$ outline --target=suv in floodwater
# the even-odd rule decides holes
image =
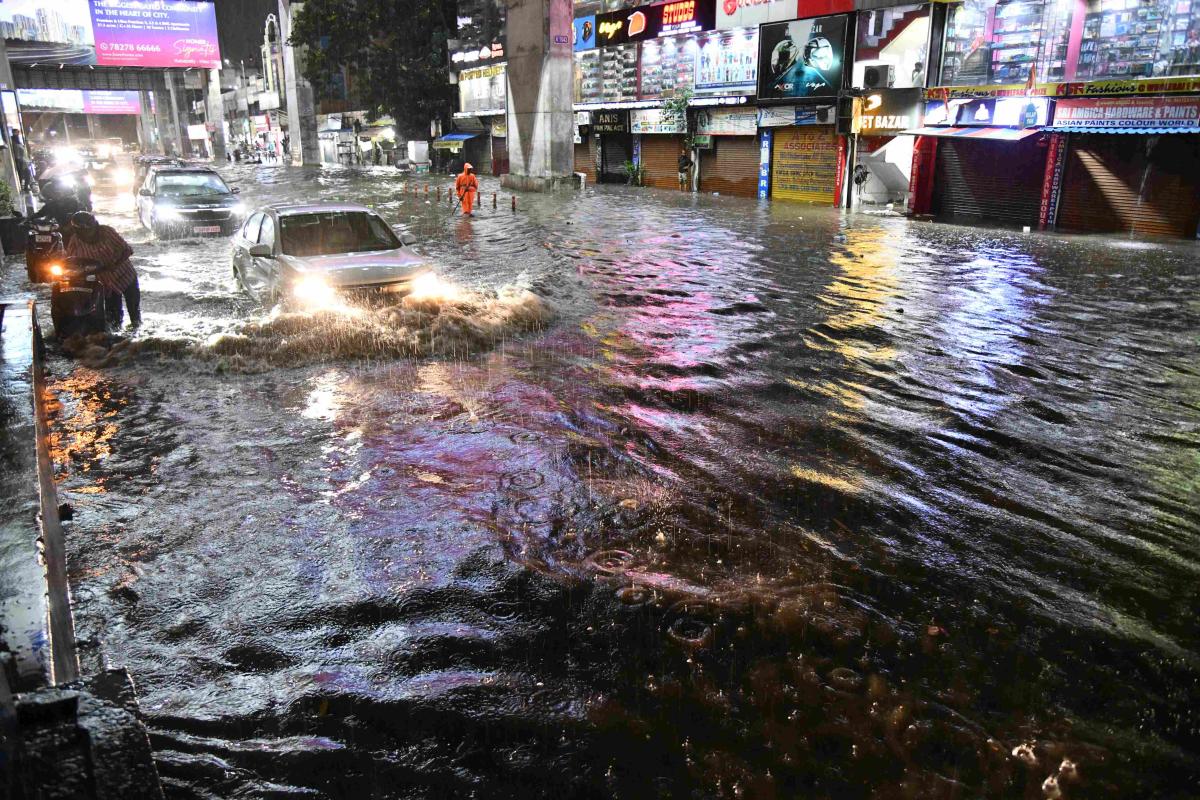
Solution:
[[[215,170],[205,167],[163,167],[150,170],[138,192],[138,215],[143,226],[151,230],[158,238],[170,238],[209,235],[230,235],[241,225],[245,217],[245,206],[237,196],[239,189],[229,187]]]

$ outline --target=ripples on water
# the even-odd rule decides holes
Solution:
[[[367,201],[417,235],[448,277],[485,300],[460,315],[480,323],[489,299],[527,290],[539,308],[534,323],[495,327],[448,352],[333,343],[328,350],[293,317],[283,327],[232,291],[225,242],[158,243],[135,231],[129,209],[116,219],[135,238],[149,330],[120,359],[101,349],[91,368],[56,361],[55,449],[64,498],[76,507],[71,556],[80,631],[90,664],[127,663],[137,678],[163,776],[172,796],[487,797],[1193,797],[1197,783],[1197,513],[1200,430],[1196,245],[1012,234],[859,216],[800,206],[593,187],[579,196],[523,197],[519,213],[489,208],[471,222],[401,190],[395,175],[240,168],[249,201],[304,196]],[[262,347],[254,374],[222,375],[202,349],[241,336]],[[302,359],[285,342],[303,337]]]

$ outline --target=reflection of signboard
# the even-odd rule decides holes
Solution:
[[[1066,99],[1057,101],[1054,116],[1054,126],[1085,126],[1091,128],[1187,128],[1200,126],[1200,97],[1101,97],[1085,99]]]
[[[714,29],[716,16],[716,0],[674,0],[662,4],[642,6],[595,15],[596,46],[604,47],[643,41],[662,36],[673,36],[681,33],[705,31]]]
[[[91,16],[96,46],[96,63],[103,65],[149,67],[184,67],[217,68],[221,66],[214,4],[207,2],[146,3],[141,0],[91,0]]]
[[[596,47],[596,15],[588,15],[588,16],[576,18],[573,23],[573,50],[578,51],[591,49]]]
[[[658,108],[640,109],[630,111],[630,132],[637,134],[674,134],[686,132],[685,122],[679,115],[667,113],[664,109]]]
[[[758,96],[763,100],[835,96],[841,86],[846,28],[846,17],[832,16],[763,25],[760,30]]]
[[[625,133],[629,131],[629,115],[627,111],[621,110],[612,110],[608,111],[598,111],[592,112],[591,124],[593,133]]]
[[[703,109],[696,112],[697,133],[707,135],[757,135],[758,117],[757,109],[750,107],[745,108],[731,108]]]
[[[871,135],[876,133],[900,131],[916,127],[920,120],[920,113],[922,90],[918,88],[874,92],[862,98],[859,129],[862,134]]]

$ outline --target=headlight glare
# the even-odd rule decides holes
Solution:
[[[306,303],[319,303],[328,299],[333,295],[333,289],[322,277],[309,275],[301,278],[293,286],[293,293],[296,298]]]

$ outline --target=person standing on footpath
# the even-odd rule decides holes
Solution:
[[[690,187],[690,172],[694,162],[686,151],[682,151],[678,160],[678,173],[680,188],[681,191],[688,191]]]
[[[66,248],[66,256],[77,261],[94,263],[99,267],[96,275],[97,281],[107,291],[104,302],[106,320],[110,329],[119,329],[122,315],[122,296],[129,309],[130,329],[138,329],[142,323],[140,311],[140,290],[137,274],[130,260],[133,250],[113,227],[100,225],[93,214],[81,210],[72,216],[71,224],[74,234],[70,238]]]
[[[473,164],[465,163],[462,171],[455,180],[455,190],[461,202],[464,216],[472,216],[472,211],[478,190],[478,180],[474,173]]]

